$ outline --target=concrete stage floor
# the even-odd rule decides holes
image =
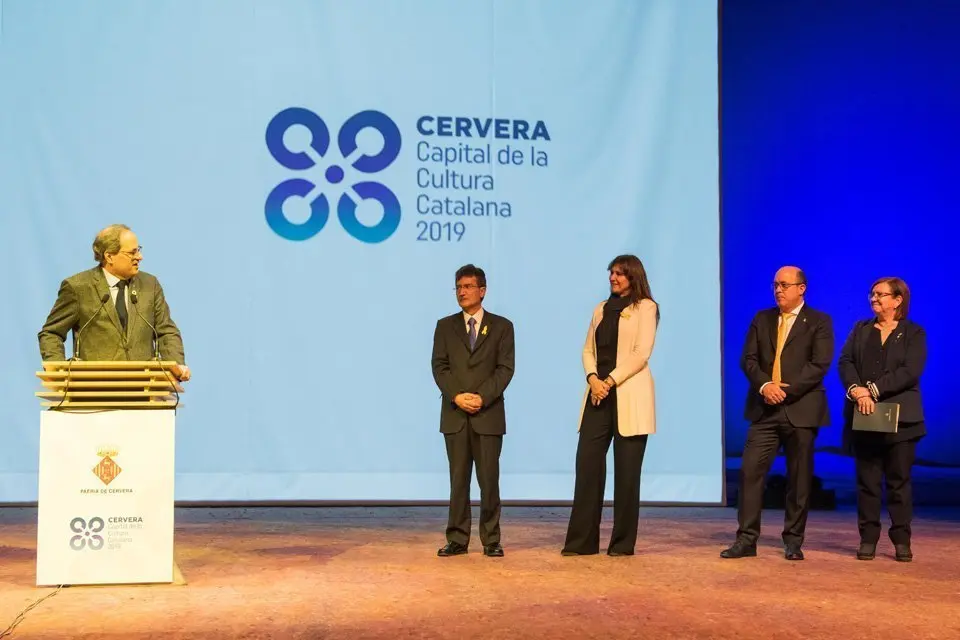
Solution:
[[[685,638],[798,638],[960,638],[960,509],[920,509],[914,527],[914,563],[895,563],[889,539],[883,538],[876,561],[862,562],[853,558],[858,541],[854,511],[811,512],[804,562],[785,562],[779,540],[783,512],[767,511],[759,558],[724,562],[717,553],[733,539],[737,516],[733,508],[643,508],[636,557],[560,557],[569,509],[549,507],[505,507],[503,514],[504,559],[485,558],[475,538],[469,556],[441,559],[434,554],[442,544],[446,509],[435,507],[326,508],[185,508],[176,510],[176,556],[187,586],[67,587],[29,611],[11,635],[15,638],[470,638]],[[0,510],[0,632],[27,606],[52,590],[34,588],[36,509],[4,508]],[[611,513],[606,509],[602,542],[608,540]]]

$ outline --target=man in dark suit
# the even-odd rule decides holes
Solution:
[[[140,361],[153,359],[158,351],[162,359],[177,362],[170,370],[179,380],[186,381],[190,378],[189,368],[185,365],[183,344],[179,329],[173,321],[161,285],[155,276],[139,270],[142,255],[137,236],[126,225],[116,224],[102,229],[93,240],[93,253],[97,266],[69,277],[61,283],[57,299],[37,337],[43,361],[61,361],[65,359],[65,340],[72,331],[74,338],[74,355],[78,358],[97,361]]]
[[[738,558],[756,556],[756,543],[760,533],[761,511],[765,477],[782,443],[787,461],[787,485],[784,529],[782,533],[786,560],[803,560],[802,546],[808,511],[813,472],[814,443],[818,428],[830,424],[823,380],[832,360],[834,349],[834,336],[830,317],[805,305],[806,277],[798,267],[785,266],[777,272],[773,286],[777,307],[757,313],[750,325],[740,364],[750,383],[745,415],[751,422],[742,458],[738,515],[739,527],[735,543],[720,553],[722,558]]]
[[[442,394],[440,430],[444,435],[450,473],[450,504],[445,546],[437,550],[440,557],[467,554],[471,529],[470,490],[472,469],[475,462],[481,495],[479,533],[484,556],[503,557],[500,533],[499,457],[506,428],[503,394],[514,374],[514,327],[508,319],[483,310],[482,302],[487,288],[484,270],[469,264],[457,270],[455,277],[457,299],[462,311],[438,320],[435,331],[432,356],[433,376]]]

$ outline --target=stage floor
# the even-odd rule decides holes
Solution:
[[[67,587],[29,611],[12,635],[16,638],[394,638],[738,638],[960,638],[960,509],[920,510],[914,526],[914,563],[895,563],[889,539],[882,540],[876,561],[854,560],[858,540],[854,511],[811,512],[804,562],[785,562],[779,540],[782,512],[765,512],[766,529],[757,558],[724,562],[717,553],[733,539],[737,519],[733,508],[643,508],[636,557],[560,557],[568,508],[506,507],[503,512],[504,559],[485,558],[474,539],[469,556],[436,558],[436,550],[443,542],[446,508],[190,508],[177,510],[176,556],[187,586]],[[0,510],[0,632],[28,605],[52,590],[34,588],[36,509],[4,508]],[[602,536],[608,540],[611,513],[606,509]]]

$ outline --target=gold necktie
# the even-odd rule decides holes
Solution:
[[[781,366],[781,355],[788,332],[788,320],[796,315],[792,313],[782,313],[780,317],[780,321],[778,329],[775,359],[774,358],[772,377],[773,382],[778,384],[782,381]]]

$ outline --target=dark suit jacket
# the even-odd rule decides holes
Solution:
[[[919,382],[920,377],[924,369],[927,356],[925,332],[921,326],[904,318],[887,339],[885,369],[877,380],[871,380],[877,387],[880,402],[891,402],[900,404],[900,423],[922,423],[924,419]],[[862,378],[863,362],[861,358],[876,319],[872,318],[857,322],[850,333],[842,349],[838,363],[839,375],[845,390],[853,385],[864,386],[868,381]],[[856,403],[847,400],[844,410],[845,426],[851,426]],[[923,435],[922,428],[912,436]]]
[[[456,433],[469,424],[475,432],[485,435],[503,435],[506,431],[503,394],[513,376],[515,350],[513,325],[509,320],[484,310],[482,325],[479,329],[476,344],[471,353],[462,312],[440,319],[435,328],[432,358],[433,376],[442,394],[440,432],[447,434]],[[476,393],[481,396],[483,404],[479,412],[471,416],[455,405],[454,396],[465,392]]]
[[[184,364],[184,351],[180,332],[172,319],[159,281],[151,274],[142,271],[130,279],[129,292],[137,292],[138,304],[127,303],[128,317],[127,331],[123,331],[112,299],[108,299],[98,313],[103,295],[109,293],[109,288],[101,266],[70,276],[61,283],[57,299],[38,337],[42,361],[61,361],[65,359],[65,340],[70,331],[78,331],[92,318],[96,316],[83,332],[80,343],[80,359],[93,361],[130,360],[137,361],[150,360],[155,357],[154,332],[139,316],[153,324],[159,337],[159,346],[162,359]]]
[[[784,402],[787,418],[793,426],[811,428],[829,425],[830,420],[823,380],[831,364],[834,351],[834,337],[831,318],[825,313],[815,310],[805,303],[794,322],[781,353],[781,369],[782,381],[790,386],[783,388],[786,394]],[[776,307],[758,312],[750,326],[742,353],[741,366],[750,383],[744,416],[752,422],[762,418],[768,406],[759,392],[762,384],[772,381],[773,364],[775,356],[780,310]]]

